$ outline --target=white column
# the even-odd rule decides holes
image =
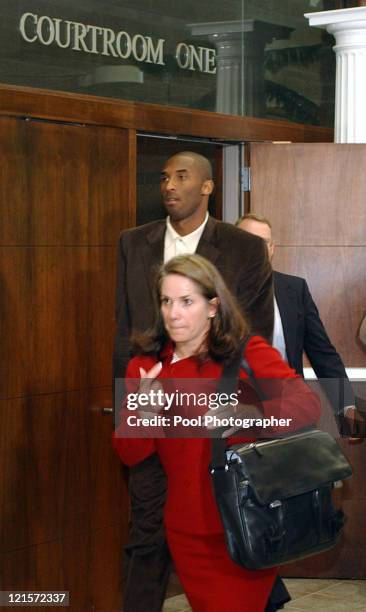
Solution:
[[[335,143],[366,143],[366,6],[353,8],[305,14],[305,17],[309,19],[309,25],[324,28],[335,37],[336,43],[334,50],[336,54],[336,81],[335,104]]]
[[[216,47],[217,80],[216,99],[216,112],[234,114],[264,117],[266,108],[264,73],[264,52],[266,44],[276,39],[288,39],[293,29],[288,27],[256,20],[241,20],[243,21],[214,22],[187,24],[193,36],[198,36],[202,39],[205,35]]]
[[[217,49],[217,78],[216,101],[216,112],[237,115],[242,113],[243,101],[241,100],[242,90],[242,69],[243,51],[242,47],[243,41],[242,34],[238,33],[230,34],[217,34],[213,40]]]

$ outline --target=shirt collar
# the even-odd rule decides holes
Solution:
[[[200,236],[203,232],[209,216],[208,211],[202,224],[192,232],[183,236],[177,233],[173,227],[170,221],[169,215],[166,219],[167,234],[172,241],[176,240],[177,238],[183,240],[183,241],[192,239],[199,235]]]

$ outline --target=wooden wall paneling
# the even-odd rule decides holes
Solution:
[[[0,366],[0,468],[3,487],[0,493],[0,554],[2,582],[10,590],[14,588],[35,590],[61,588],[75,591],[74,610],[89,609],[112,610],[119,609],[122,544],[127,534],[128,502],[123,470],[111,447],[112,416],[101,416],[101,406],[111,405],[111,361],[114,327],[115,248],[120,230],[132,224],[135,216],[135,131],[93,126],[66,125],[2,117],[0,121],[2,165],[0,195],[4,221],[0,229],[0,342],[3,349]]]
[[[6,85],[0,85],[0,114],[27,117],[38,117],[47,119],[86,124],[93,124],[126,128],[134,130],[174,135],[219,138],[230,140],[243,140],[252,141],[277,140],[297,142],[331,142],[333,138],[333,129],[306,125],[283,121],[234,116],[225,114],[134,102],[93,96]]]
[[[86,532],[70,537],[66,536],[61,540],[46,541],[36,546],[14,550],[4,555],[0,553],[0,568],[2,572],[2,588],[8,590],[70,591],[70,605],[67,609],[73,612],[118,612],[121,608],[121,563],[120,554],[124,541],[119,530],[112,526],[90,532]],[[44,607],[34,607],[33,610],[44,610]]]
[[[250,203],[252,211],[265,216],[271,221],[276,246],[274,268],[286,273],[305,277],[315,300],[328,333],[347,367],[365,367],[365,354],[357,341],[356,336],[366,301],[366,217],[364,211],[364,195],[366,188],[366,145],[305,144],[307,145],[250,145],[251,185]],[[284,576],[362,578],[366,577],[366,529],[362,518],[366,508],[365,468],[366,444],[352,446],[345,438],[340,442],[354,469],[354,475],[337,494],[348,516],[348,521],[340,544],[334,551],[280,568]],[[364,382],[354,392],[366,397]]]
[[[307,144],[279,145],[253,144],[250,152],[252,172],[251,189],[251,210],[267,217],[271,220],[276,249],[274,267],[281,271],[305,276],[321,309],[321,315],[333,339],[343,352],[346,366],[364,366],[364,354],[355,338],[366,303],[366,275],[364,266],[366,241],[366,217],[364,213],[364,194],[366,190],[366,173],[361,171],[366,165],[366,145]]]
[[[106,245],[115,246],[120,228],[128,226],[133,218],[131,207],[134,196],[134,168],[135,150],[131,151],[134,135],[126,131],[116,129],[57,124],[48,122],[24,121],[17,119],[1,118],[2,134],[0,148],[2,162],[0,192],[2,207],[2,224],[0,230],[0,244],[29,246],[84,245]]]
[[[366,285],[365,278],[366,246],[347,247],[339,246],[283,246],[277,243],[273,262],[274,268],[280,271],[306,278],[311,292],[319,309],[321,317],[326,326],[329,335],[347,366],[352,367],[365,367],[365,352],[357,341],[357,333],[366,302]],[[273,228],[274,236],[276,242],[276,227]]]
[[[126,536],[128,513],[119,505],[118,500],[126,496],[126,489],[118,458],[111,449],[111,437],[113,429],[113,419],[101,416],[99,406],[111,392],[107,386],[99,389],[37,396],[0,401],[2,488],[0,494],[1,521],[0,528],[2,553],[37,545],[47,541],[56,540],[115,525],[116,530],[123,529]]]
[[[260,172],[252,171],[251,182],[251,210],[260,212],[271,219],[278,244],[285,245],[340,245],[358,246],[365,243],[366,145],[326,144],[317,143],[304,145],[296,144],[250,144],[250,163],[252,168],[260,168]]]
[[[0,253],[3,271],[1,275],[2,355],[0,370],[0,398],[42,394],[111,384],[112,376],[110,353],[113,343],[114,321],[115,247],[0,247]]]
[[[126,487],[118,458],[113,454],[111,443],[112,420],[101,417],[98,408],[107,390],[92,394],[78,393],[4,401],[0,402],[1,438],[0,451],[1,465],[0,522],[0,572],[2,590],[70,590],[71,610],[96,610],[111,611],[118,610],[121,602],[121,554],[127,536],[128,510]],[[89,410],[85,411],[84,404],[89,404]]]
[[[115,249],[120,230],[130,225],[135,216],[135,134],[116,130],[2,119],[2,178],[0,189],[3,217],[0,233],[2,248],[2,271],[0,277],[1,305],[1,338],[4,351],[1,368],[0,397],[74,389],[91,385],[109,384],[111,380],[110,356],[114,327]]]

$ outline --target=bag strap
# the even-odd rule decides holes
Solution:
[[[246,372],[251,383],[258,397],[261,401],[264,401],[268,399],[268,398],[261,387],[260,386],[248,361],[247,362],[247,358],[243,355],[241,361],[241,366],[245,371]]]
[[[238,377],[241,364],[241,360],[246,347],[248,343],[252,336],[249,334],[245,336],[245,337],[240,344],[238,354],[229,362],[224,365],[220,380],[218,387],[218,392],[230,394],[236,390]]]
[[[217,392],[229,395],[234,392],[237,388],[240,366],[244,369],[253,387],[261,401],[267,399],[264,393],[260,387],[250,366],[244,354],[246,347],[252,336],[250,333],[243,340],[240,345],[238,356],[229,363],[224,366]],[[211,445],[211,470],[224,469],[226,464],[226,440],[222,438],[213,437],[219,433],[221,429],[217,429],[212,432]]]
[[[219,386],[219,390],[223,393],[233,393],[236,389],[240,366],[244,369],[260,401],[266,401],[268,397],[260,386],[248,361],[244,354],[245,349],[252,335],[247,335],[241,345],[241,351],[238,358],[224,367]],[[211,470],[221,469],[225,469],[226,463],[226,452],[227,448],[225,439],[211,437]],[[310,425],[302,428],[296,433],[305,432],[314,429],[314,425]],[[219,428],[213,431],[212,436],[217,435]],[[364,408],[366,410],[366,402]],[[222,427],[222,430],[227,429]]]

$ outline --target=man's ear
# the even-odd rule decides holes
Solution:
[[[204,195],[209,195],[213,192],[214,186],[214,182],[211,180],[205,180],[203,184],[201,190],[201,194]]]
[[[271,241],[268,245],[268,249],[269,257],[270,261],[272,261],[274,254],[275,248],[275,244],[273,240],[271,240]]]

